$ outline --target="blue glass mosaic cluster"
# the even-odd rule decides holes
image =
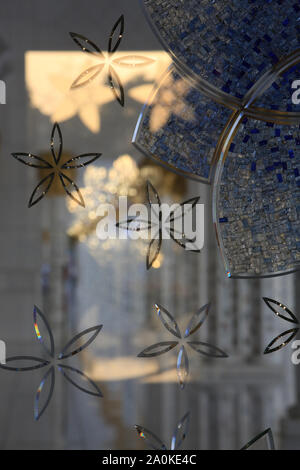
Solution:
[[[137,140],[138,145],[151,156],[166,164],[176,168],[179,172],[183,172],[208,182],[210,176],[213,156],[220,134],[230,115],[230,110],[219,105],[204,96],[173,71],[167,74],[150,106],[146,109],[143,122]],[[151,129],[151,123],[155,114],[161,112],[166,112],[166,119],[163,119],[157,129]],[[178,87],[178,82],[184,82],[184,86]],[[168,100],[164,98],[167,93]],[[184,87],[184,93],[181,92]]]
[[[277,110],[291,112],[299,112],[300,108],[299,104],[293,103],[292,99],[292,95],[294,91],[292,87],[294,81],[300,80],[300,63],[291,67],[287,70],[279,77],[272,84],[268,90],[255,102],[255,106],[265,108],[269,110]],[[300,17],[299,22],[300,24]]]
[[[219,190],[218,207],[219,224],[229,269],[234,274],[253,274],[282,272],[291,270],[300,265],[300,135],[299,126],[284,126],[252,120],[245,118],[232,144],[223,168]]]
[[[162,82],[139,123],[136,143],[144,152],[183,174],[213,184],[214,198],[214,214],[220,247],[225,259],[226,269],[231,276],[261,276],[287,273],[300,268],[300,196],[299,191],[300,125],[299,104],[293,103],[293,82],[300,79],[300,1],[288,0],[143,0],[151,25],[173,57],[177,71],[172,73],[172,82]],[[152,114],[160,110],[164,113],[165,91],[177,95],[160,127],[156,129],[151,128]],[[182,74],[190,85],[183,94],[177,83],[184,79],[177,74]],[[227,155],[227,141],[232,131],[236,133]],[[224,159],[224,167],[216,166],[219,159]],[[241,124],[239,120],[242,115],[248,116]]]
[[[280,58],[296,50],[300,44],[300,4],[299,0],[173,0],[144,0],[144,4],[150,18],[157,29],[166,46],[176,58],[178,63],[225,92],[241,98],[247,92],[260,76],[277,63]]]

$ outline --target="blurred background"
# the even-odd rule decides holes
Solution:
[[[12,0],[5,3],[0,20],[0,78],[6,82],[6,105],[1,105],[0,121],[1,195],[0,201],[2,220],[0,231],[0,337],[7,344],[7,356],[28,355],[44,357],[35,335],[32,312],[35,303],[49,320],[58,350],[77,333],[94,325],[103,324],[103,329],[91,345],[68,362],[88,375],[102,389],[103,398],[88,395],[73,387],[57,372],[52,400],[40,420],[34,420],[34,398],[45,371],[41,369],[25,372],[0,371],[0,448],[6,449],[145,449],[134,428],[135,423],[144,426],[156,434],[168,445],[177,421],[190,410],[190,428],[183,449],[237,449],[266,428],[272,427],[277,448],[300,448],[300,368],[291,364],[291,345],[274,354],[263,356],[263,351],[272,338],[287,329],[285,321],[275,317],[261,299],[265,296],[281,301],[296,314],[300,311],[299,276],[293,274],[279,278],[258,280],[236,280],[226,278],[212,227],[209,187],[175,175],[145,157],[130,143],[140,111],[155,83],[170,64],[170,60],[149,28],[137,0],[64,0],[55,2],[47,0]],[[180,201],[199,195],[205,206],[205,246],[200,254],[186,252],[171,241],[165,241],[160,255],[150,271],[146,270],[146,243],[129,240],[101,241],[96,237],[97,209],[100,203],[116,201],[118,195],[128,195],[133,202],[143,202],[146,179],[150,179],[164,200]],[[155,313],[154,304],[159,302],[172,313],[183,329],[192,313],[210,300],[211,308],[208,318],[197,334],[201,341],[207,341],[225,350],[230,356],[227,360],[204,359],[195,353],[190,355],[190,379],[184,390],[179,389],[175,367],[177,357],[172,351],[165,355],[148,359],[136,358],[139,352],[153,343],[172,340]],[[51,129],[55,120],[60,123],[64,140],[63,159],[89,152],[102,152],[102,157],[88,167],[72,172],[86,203],[85,210],[68,199],[59,185],[55,183],[50,192],[40,203],[29,209],[27,204],[34,187],[43,176],[42,170],[25,167],[11,157],[11,152],[29,152],[49,158]],[[86,36],[106,51],[111,28],[121,14],[125,14],[125,34],[118,53],[120,57],[139,54],[151,60],[148,65],[117,70],[125,91],[125,108],[120,107],[108,86],[104,72],[87,87],[70,91],[70,84],[91,64],[90,59],[77,48],[67,32],[74,31]]]

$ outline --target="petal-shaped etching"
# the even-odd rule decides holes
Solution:
[[[151,222],[148,220],[140,219],[137,217],[132,217],[125,221],[116,223],[116,226],[121,229],[131,231],[141,231],[150,230],[151,228]]]
[[[190,336],[196,332],[202,325],[205,321],[209,313],[210,305],[212,304],[208,303],[207,304],[203,306],[199,309],[197,311],[192,317],[185,331],[184,337],[186,338]]]
[[[160,230],[157,237],[152,239],[150,243],[148,248],[146,260],[146,265],[148,271],[150,269],[157,258],[160,252],[161,247],[162,243],[162,238]]]
[[[87,69],[83,72],[75,79],[70,88],[73,89],[81,88],[86,86],[92,82],[101,72],[105,65],[104,63],[93,66]]]
[[[58,368],[59,370],[69,383],[70,383],[78,389],[87,394],[100,397],[103,397],[103,395],[97,384],[81,371],[72,367],[66,365],[60,364],[58,364]],[[83,380],[85,384],[87,383],[89,387],[89,389],[85,386],[80,385],[76,382],[70,377],[70,372],[75,375],[77,379]],[[65,372],[69,370],[69,373]]]
[[[48,176],[44,178],[38,183],[33,192],[30,198],[28,205],[29,208],[33,206],[39,202],[46,195],[50,188],[52,184],[53,180],[55,176],[55,173],[51,172]]]
[[[32,356],[16,356],[12,357],[6,358],[6,364],[1,364],[0,362],[0,368],[11,371],[29,371],[39,369],[49,365],[49,361],[47,361],[43,359]],[[8,366],[7,363],[12,362],[16,362],[18,363],[19,361],[23,363],[24,362],[30,363],[31,365],[21,366]],[[36,363],[36,365],[32,365],[33,364],[31,363]]]
[[[177,361],[177,373],[180,386],[181,389],[184,389],[187,377],[188,377],[189,371],[189,362],[187,354],[184,346],[181,346],[181,347],[178,354]]]
[[[167,449],[164,443],[153,433],[146,428],[143,427],[135,424],[135,428],[140,438],[144,440],[152,449],[157,450],[167,450]]]
[[[92,343],[100,332],[103,326],[104,325],[97,325],[97,326],[89,328],[83,331],[72,338],[66,345],[62,350],[58,357],[58,359],[65,359],[69,357],[77,354],[80,352]],[[81,345],[71,350],[70,349],[71,346],[75,346],[73,345],[78,342],[80,344],[83,337],[90,334],[92,331],[93,333],[88,340]]]
[[[244,446],[239,450],[246,450],[250,448],[250,447],[254,447],[253,451],[254,450],[275,450],[273,435],[271,428],[269,428],[260,433],[252,439]]]
[[[43,378],[37,390],[35,398],[34,407],[34,416],[35,420],[39,420],[40,418],[47,408],[51,400],[53,394],[55,383],[55,371],[53,365],[46,373]],[[40,402],[41,398],[43,389],[46,384],[50,386],[47,392],[46,398],[43,405],[41,407]]]
[[[175,210],[176,211],[171,212],[169,220],[171,222],[180,218],[184,219],[184,216],[192,210],[200,200],[200,197],[194,197],[180,204]]]
[[[80,34],[72,32],[69,32],[70,35],[73,40],[79,47],[83,52],[91,53],[91,54],[99,56],[103,59],[104,59],[104,57],[99,47],[93,42],[84,36]]]
[[[52,157],[55,164],[55,168],[43,159],[27,153],[14,153],[13,156],[24,164],[38,168],[45,169],[52,169],[53,171],[40,181],[35,188],[29,200],[28,207],[31,207],[39,202],[47,193],[50,189],[56,175],[57,167],[62,155],[63,143],[62,134],[59,126],[56,122],[52,129],[50,145]],[[69,196],[80,205],[85,206],[83,198],[76,184],[67,176],[61,172],[59,172],[59,176],[64,189]],[[93,162],[102,155],[98,153],[87,153],[74,157],[64,164],[63,163],[62,168],[67,169],[78,168],[83,167]]]
[[[262,297],[264,301],[270,309],[279,317],[287,321],[295,324],[299,324],[299,322],[297,318],[291,311],[288,307],[281,303],[275,300],[266,297]],[[274,307],[272,304],[275,304],[275,309]]]
[[[46,351],[49,356],[53,358],[55,353],[55,347],[53,335],[50,327],[48,322],[46,318],[37,306],[35,305],[33,310],[34,328],[38,339]],[[38,318],[39,316],[42,321],[42,322],[46,329],[48,337],[48,341],[46,342],[41,333],[38,324]],[[47,343],[49,343],[49,347],[48,348]]]
[[[191,238],[187,238],[184,233],[181,233],[171,227],[169,231],[170,236],[173,241],[178,244],[181,248],[186,249],[189,251],[194,252],[200,253],[202,249],[199,249],[197,245],[197,241],[196,237]]]
[[[34,155],[30,153],[26,153],[19,152],[15,153],[10,154],[19,161],[26,165],[34,168],[45,169],[49,169],[53,168],[52,165],[42,158]]]
[[[147,180],[146,185],[146,190],[148,203],[152,206],[152,205],[156,205],[161,206],[161,201],[158,192],[149,180]]]
[[[153,59],[138,55],[129,55],[127,56],[123,56],[119,58],[115,58],[112,62],[117,65],[124,68],[135,68],[147,66],[155,62],[155,60]]]
[[[112,66],[109,67],[108,75],[108,79],[110,87],[111,88],[116,99],[123,108],[125,103],[124,90],[121,81],[118,75]]]
[[[58,123],[55,123],[52,130],[50,141],[50,146],[52,155],[55,163],[58,164],[60,160],[62,154],[63,144],[63,140],[61,131],[60,127]]]
[[[276,337],[269,343],[264,352],[264,354],[268,354],[276,351],[281,349],[289,343],[297,334],[299,330],[299,328],[294,328],[286,331],[282,333]],[[280,342],[281,338],[285,338],[287,337],[288,338]],[[277,341],[278,342],[280,343],[276,346]]]
[[[115,52],[118,48],[122,40],[124,32],[124,23],[125,23],[124,19],[124,15],[121,15],[118,19],[114,25],[110,34],[108,45],[108,52],[111,53]]]
[[[151,215],[151,222],[154,223],[160,227],[161,222],[162,218],[161,207],[161,201],[158,192],[149,180],[147,180],[146,185],[146,193],[147,201],[150,206],[151,212],[150,217]]]
[[[201,354],[208,357],[221,358],[226,358],[228,357],[227,353],[222,350],[219,348],[210,344],[204,342],[196,341],[190,342],[190,341],[186,343],[194,350],[200,354]]]
[[[174,317],[163,307],[161,305],[155,304],[156,311],[161,321],[164,326],[170,333],[179,338],[181,338],[181,335],[180,330],[176,321]]]
[[[141,353],[139,353],[137,357],[145,357],[145,358],[158,356],[168,352],[178,345],[178,342],[172,341],[169,341],[165,342],[160,342],[152,345],[143,350]]]
[[[177,425],[171,440],[171,450],[175,450],[179,449],[186,437],[188,432],[190,412],[187,412],[180,420]]]
[[[64,174],[60,172],[59,175],[60,179],[65,190],[68,195],[69,196],[76,202],[83,207],[85,207],[85,205],[84,200],[78,187],[75,182],[70,179],[69,177]]]
[[[61,169],[69,169],[82,168],[92,163],[101,157],[102,153],[87,153],[72,158],[65,163],[61,166]]]

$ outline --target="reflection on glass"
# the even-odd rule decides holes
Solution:
[[[99,77],[87,86],[74,89],[69,88],[79,70],[93,67],[95,59],[86,54],[80,52],[62,51],[27,51],[25,55],[25,80],[30,99],[31,106],[37,109],[44,115],[49,116],[52,122],[62,122],[78,116],[81,121],[91,132],[96,133],[101,129],[101,111],[104,106],[114,101],[114,95],[106,84],[106,74],[99,74]],[[171,61],[167,54],[161,51],[127,51],[118,53],[119,65],[122,71],[122,83],[123,87],[129,88],[129,97],[143,104],[147,100],[155,80],[159,79],[161,72],[167,68]],[[129,55],[135,57],[140,54],[148,61],[153,61],[145,67],[124,67],[128,60]]]

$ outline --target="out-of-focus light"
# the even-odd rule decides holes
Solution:
[[[107,73],[102,73],[94,80],[86,86],[71,90],[71,86],[78,74],[95,64],[95,59],[79,51],[26,51],[25,56],[25,80],[30,99],[31,106],[50,118],[52,122],[62,122],[78,116],[84,126],[94,133],[98,133],[101,128],[101,108],[111,103],[115,106],[115,97],[106,80]],[[127,51],[118,53],[120,63],[129,56],[142,55],[146,59],[152,59],[151,63],[144,66],[125,67],[117,64],[113,65],[117,70],[123,87],[135,83],[146,85],[144,89],[135,90],[137,86],[133,86],[133,93],[129,91],[128,96],[142,103],[146,102],[155,81],[159,79],[162,73],[171,63],[170,57],[163,51]]]
[[[154,262],[153,261],[152,267],[155,269],[159,269],[161,266],[163,262],[163,256],[160,252],[159,254]]]

